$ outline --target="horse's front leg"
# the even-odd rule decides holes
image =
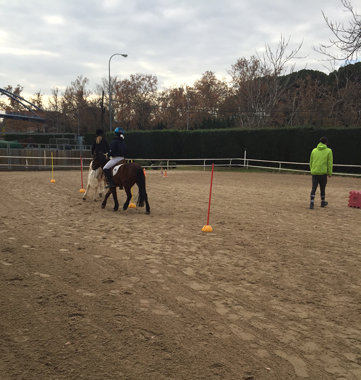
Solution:
[[[100,180],[98,188],[99,188],[99,191],[98,196],[101,197],[102,197],[103,193],[105,190],[105,185],[103,180]]]
[[[124,187],[127,197],[126,201],[123,206],[123,210],[127,210],[128,207],[132,197],[131,190],[131,188]]]
[[[112,190],[114,203],[114,207],[113,211],[118,211],[119,207],[119,203],[117,197],[116,187],[111,188],[109,189]]]
[[[98,183],[95,187],[93,199],[95,202],[97,199],[98,185]]]
[[[112,188],[109,188],[109,189],[106,195],[105,196],[104,200],[101,205],[101,209],[102,208],[104,209],[106,205],[107,201],[107,200],[112,192]]]

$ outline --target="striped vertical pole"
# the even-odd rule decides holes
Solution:
[[[55,183],[56,182],[54,178],[53,162],[53,152],[51,152],[51,159],[52,173],[52,178],[51,183]]]
[[[212,185],[213,181],[214,165],[214,163],[213,162],[212,167],[211,182],[210,186],[209,203],[208,208],[207,225],[205,225],[202,229],[203,232],[212,232],[213,230],[211,226],[210,227],[209,222],[210,209],[211,201]]]
[[[85,191],[83,187],[83,168],[82,159],[82,155],[80,155],[80,159],[81,173],[81,189],[78,191],[81,193],[85,193]]]

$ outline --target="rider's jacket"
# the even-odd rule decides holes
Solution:
[[[123,139],[117,136],[116,136],[111,143],[110,142],[108,156],[113,157],[125,157],[127,152],[127,148],[125,143]]]

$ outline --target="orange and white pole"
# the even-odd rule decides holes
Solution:
[[[207,225],[205,225],[202,229],[203,232],[212,232],[213,230],[211,226],[209,224],[210,209],[211,201],[212,186],[213,180],[214,167],[214,163],[213,162],[212,167],[211,182],[210,186],[209,203],[208,208]]]

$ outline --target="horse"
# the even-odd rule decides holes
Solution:
[[[134,163],[126,163],[121,165],[122,166],[117,165],[111,169],[112,177],[114,184],[120,188],[125,190],[127,197],[126,201],[123,206],[123,210],[127,210],[127,209],[132,197],[131,189],[136,183],[139,189],[139,194],[137,204],[140,207],[144,207],[144,202],[146,206],[146,214],[150,214],[150,206],[149,206],[145,183],[145,176],[141,165]],[[103,168],[104,166],[109,160],[104,153],[99,152],[93,156],[92,167],[93,171],[99,168]],[[101,207],[105,208],[108,198],[112,193],[114,202],[114,211],[119,210],[119,204],[117,198],[116,187],[111,187],[108,191],[102,204]]]
[[[94,188],[94,195],[93,200],[96,201],[97,199],[97,194],[100,198],[105,190],[105,181],[101,167],[95,170],[92,169],[92,161],[90,164],[86,190],[83,197],[83,201],[85,201],[87,195],[90,188]]]

